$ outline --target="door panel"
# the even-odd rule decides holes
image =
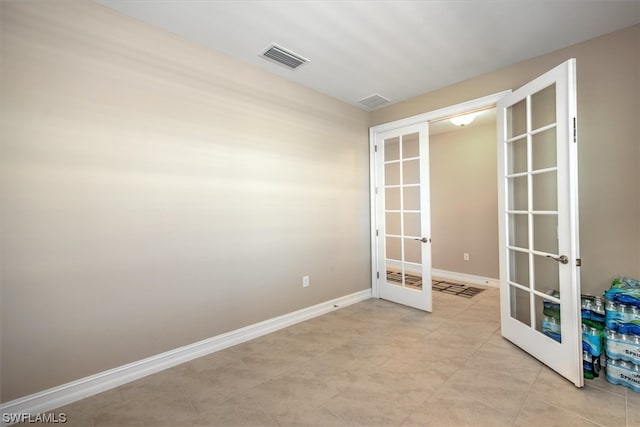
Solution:
[[[583,385],[581,348],[580,307],[580,286],[577,262],[579,255],[577,213],[577,152],[574,127],[576,114],[575,85],[575,60],[570,60],[508,95],[498,102],[498,148],[500,217],[501,324],[503,336],[522,348],[580,387]]]
[[[428,162],[428,124],[424,123],[376,135],[376,165],[377,210],[376,215],[378,227],[378,275],[377,284],[381,298],[418,308],[422,310],[431,311],[431,265],[429,187]]]

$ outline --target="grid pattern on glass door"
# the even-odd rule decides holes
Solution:
[[[553,84],[507,108],[506,113],[506,140],[503,147],[506,155],[506,217],[508,234],[507,251],[507,264],[511,317],[561,343],[560,324],[559,274],[559,263],[552,258],[558,257],[558,206],[556,88]]]
[[[419,133],[412,133],[384,140],[384,193],[385,197],[384,216],[385,260],[387,279],[387,283],[407,288],[416,289],[422,289],[422,249],[420,240],[421,235],[420,163]]]

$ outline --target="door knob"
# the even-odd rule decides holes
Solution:
[[[567,256],[566,255],[562,255],[558,257],[554,257],[550,255],[548,255],[545,257],[553,259],[563,264],[568,264],[569,260]]]
[[[420,241],[424,243],[430,242],[428,241],[431,240],[425,237],[421,237],[423,238],[414,238],[414,240]]]

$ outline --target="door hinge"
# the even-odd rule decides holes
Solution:
[[[576,143],[577,143],[577,128],[576,117],[574,117],[573,120],[573,142]]]
[[[581,267],[581,258],[577,258],[576,261],[576,265],[577,267]]]
[[[379,188],[375,187],[375,192],[376,196],[378,193],[378,189]]]
[[[377,229],[376,231],[376,237],[380,236],[379,235],[379,231]]]
[[[377,273],[377,279],[381,278],[380,277],[380,275],[378,271]]]
[[[374,145],[374,152],[375,152],[379,151],[377,149],[377,145]]]

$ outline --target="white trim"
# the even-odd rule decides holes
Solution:
[[[380,298],[378,280],[381,274],[385,275],[387,273],[378,271],[378,250],[379,238],[384,238],[384,236],[378,236],[377,197],[376,149],[376,142],[375,133],[371,127],[369,131],[370,151],[370,204],[371,228],[370,232],[371,238],[371,291],[374,298]]]
[[[23,413],[36,414],[46,412],[105,391],[160,371],[273,332],[292,325],[371,298],[371,289],[370,288],[254,324],[169,351],[106,371],[10,401],[0,405],[0,412],[11,414]],[[0,420],[3,426],[9,425]]]
[[[378,284],[378,276],[383,277],[385,271],[378,271],[379,259],[379,240],[385,236],[376,236],[376,230],[378,229],[380,220],[378,210],[376,189],[378,185],[377,166],[377,161],[375,148],[376,144],[376,136],[381,133],[440,119],[453,115],[494,105],[501,99],[512,92],[512,90],[506,90],[497,93],[424,113],[406,118],[374,126],[369,128],[370,158],[370,191],[371,257],[372,261],[371,266],[371,280],[372,296],[376,298],[380,298],[380,287]]]
[[[486,277],[461,273],[453,272],[444,270],[436,269],[432,269],[432,276],[434,277],[451,280],[473,284],[483,285],[498,288],[500,288],[500,279]]]
[[[374,126],[370,128],[370,138],[376,134],[400,128],[417,124],[436,120],[460,113],[472,110],[485,108],[488,106],[496,104],[499,99],[512,92],[512,90],[507,90],[483,97],[442,108],[395,121]]]

